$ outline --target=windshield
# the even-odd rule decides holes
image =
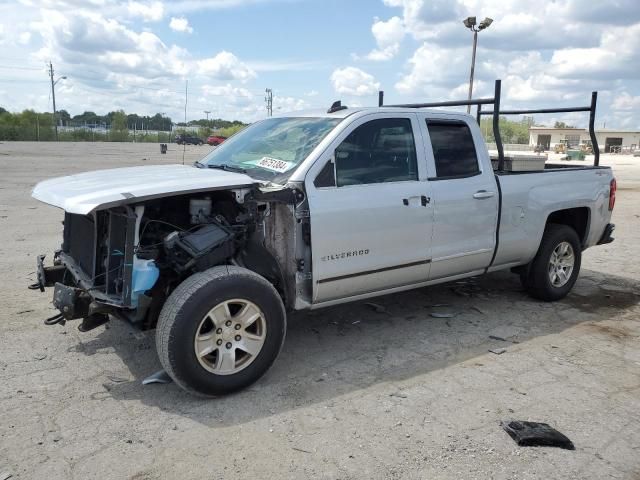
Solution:
[[[286,180],[298,166],[320,142],[342,119],[336,118],[310,117],[288,118],[272,118],[257,122],[234,135],[198,162],[210,168],[219,168],[242,171],[257,179],[280,183]]]

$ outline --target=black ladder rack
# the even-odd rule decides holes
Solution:
[[[494,98],[487,98],[451,101],[408,104],[384,105],[384,91],[379,91],[378,107],[423,108],[463,106],[477,105],[476,119],[479,125],[482,115],[491,115],[494,136],[498,153],[498,171],[504,171],[504,151],[499,126],[499,121],[500,115],[516,115],[533,114],[556,113],[579,112],[590,112],[589,125],[589,133],[592,144],[594,156],[594,166],[599,166],[600,153],[594,129],[597,98],[597,92],[592,92],[591,101],[591,106],[535,109],[511,110],[500,110],[501,90],[501,80],[495,80]],[[482,105],[492,105],[494,110],[488,111],[482,111]]]

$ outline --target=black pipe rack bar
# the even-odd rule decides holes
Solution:
[[[546,114],[551,113],[584,112],[590,112],[589,125],[589,135],[591,140],[594,157],[594,166],[599,166],[600,152],[595,133],[595,116],[597,100],[597,92],[592,92],[591,102],[590,106],[553,108],[512,110],[500,110],[501,90],[501,80],[495,80],[494,94],[494,98],[488,98],[422,103],[387,105],[383,105],[384,91],[379,91],[379,107],[386,107],[409,108],[427,108],[477,105],[476,120],[480,125],[481,116],[486,115],[492,116],[492,123],[494,136],[498,153],[498,171],[504,171],[504,151],[500,133],[499,124],[500,115]],[[482,105],[493,105],[493,111],[482,111]]]

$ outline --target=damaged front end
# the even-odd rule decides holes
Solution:
[[[247,267],[268,279],[285,298],[295,296],[295,286],[284,277],[295,277],[298,266],[295,261],[281,258],[281,252],[294,251],[296,220],[289,212],[295,210],[296,196],[288,195],[288,200],[271,195],[265,195],[256,188],[239,189],[162,197],[135,204],[116,206],[86,214],[65,213],[63,244],[54,256],[53,265],[45,266],[43,254],[37,258],[37,282],[30,287],[44,291],[45,287],[54,287],[53,303],[60,313],[46,321],[50,324],[81,318],[80,331],[86,331],[105,323],[109,314],[126,319],[142,329],[153,328],[164,302],[179,283],[192,274],[222,264],[233,264]],[[282,263],[287,264],[291,272],[283,272]]]
[[[65,213],[63,242],[60,250],[55,253],[52,266],[44,266],[44,255],[39,256],[37,262],[37,283],[30,287],[44,291],[45,287],[54,287],[53,305],[61,312],[46,323],[56,323],[74,319],[84,319],[79,329],[86,330],[104,323],[110,314],[122,317],[143,327],[151,327],[162,304],[172,289],[186,276],[225,262],[235,254],[245,241],[247,234],[252,228],[252,214],[241,211],[234,201],[232,192],[215,192],[215,202],[211,196],[197,195],[186,195],[162,198],[131,206],[127,205],[97,211],[87,215]]]

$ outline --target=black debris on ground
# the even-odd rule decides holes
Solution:
[[[523,421],[508,420],[500,422],[502,427],[513,439],[520,446],[545,446],[556,447],[571,450],[575,450],[575,446],[570,439],[547,424],[543,423]]]

